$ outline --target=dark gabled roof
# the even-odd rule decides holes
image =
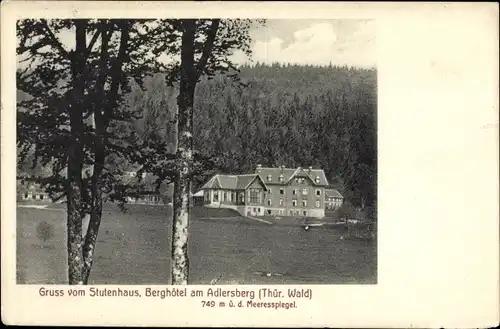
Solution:
[[[237,178],[237,189],[246,189],[258,176],[259,175],[251,174],[249,175],[238,175]]]
[[[322,169],[298,168],[283,168],[277,167],[273,168],[265,167],[258,167],[255,171],[256,175],[258,173],[261,177],[264,182],[269,185],[283,185],[288,184],[289,181],[295,177],[306,177],[310,179],[314,185],[321,186],[328,186],[329,184],[325,174]],[[283,175],[283,182],[280,182],[279,179],[280,175]],[[320,178],[319,179],[319,183],[316,183],[316,177]],[[271,181],[267,180],[270,174]]]
[[[218,175],[215,175],[200,188],[202,189],[217,188],[221,188],[218,178]]]
[[[338,190],[334,189],[325,189],[325,196],[329,197],[344,198]]]
[[[239,190],[243,190],[247,188],[255,179],[259,179],[263,185],[266,191],[267,187],[264,181],[256,174],[234,175],[228,175],[216,174],[208,181],[203,185],[201,189],[220,189]]]

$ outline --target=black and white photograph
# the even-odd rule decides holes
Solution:
[[[479,328],[499,326],[498,139],[498,3],[408,3],[180,1],[2,1],[0,8],[1,39],[0,79],[2,323],[14,325],[197,327]]]
[[[18,284],[377,284],[377,70],[375,21],[368,19],[30,19],[17,20],[17,222],[16,279]]]

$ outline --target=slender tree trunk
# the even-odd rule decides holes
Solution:
[[[92,206],[91,214],[86,236],[83,251],[84,261],[83,280],[87,285],[93,262],[93,256],[97,240],[100,225],[102,218],[102,208],[103,207],[101,177],[105,166],[107,137],[106,132],[109,122],[108,116],[116,105],[120,83],[121,83],[122,65],[125,60],[126,53],[129,36],[129,22],[122,22],[121,27],[121,32],[120,43],[117,60],[112,68],[111,75],[111,86],[108,97],[106,99],[104,87],[107,75],[108,55],[108,46],[112,31],[104,30],[102,34],[100,62],[100,72],[99,79],[96,85],[96,96],[100,101],[100,107],[94,112],[95,122],[96,123],[94,145],[95,157],[93,174],[91,182]],[[103,109],[106,113],[102,113]]]
[[[87,284],[92,266],[93,262],[93,257],[102,216],[102,195],[101,176],[104,168],[105,152],[104,145],[99,141],[95,147],[95,160],[93,174],[91,181],[92,206],[89,223],[85,239],[83,250],[84,263],[83,274],[83,278],[84,284]]]
[[[361,209],[364,210],[365,208],[366,202],[366,198],[365,196],[361,196]]]
[[[182,285],[187,284],[189,275],[188,242],[188,233],[190,206],[191,178],[191,174],[193,154],[193,143],[192,139],[193,127],[193,109],[195,86],[198,79],[194,62],[194,42],[196,25],[194,20],[185,20],[183,23],[183,30],[181,52],[180,83],[179,94],[177,100],[178,106],[177,149],[176,153],[177,157],[177,167],[178,171],[174,183],[173,208],[172,247],[172,284],[177,285]]]
[[[105,125],[102,111],[104,107],[104,89],[107,73],[108,46],[110,35],[105,29],[102,34],[99,71],[100,70],[98,79],[96,83],[96,91],[95,96],[98,103],[94,112],[95,131],[94,142],[94,161],[93,172],[91,180],[91,210],[89,223],[85,237],[85,241],[83,249],[84,263],[83,278],[84,284],[88,284],[88,282],[93,262],[93,256],[94,252],[102,216],[102,187],[100,183],[101,176],[104,169],[105,155],[105,148],[104,144],[105,132]]]
[[[67,238],[68,260],[68,277],[70,285],[83,284],[83,253],[81,203],[82,199],[83,140],[83,111],[84,87],[84,78],[83,74],[85,67],[86,35],[86,21],[82,20],[75,20],[76,34],[76,43],[75,50],[71,57],[73,85],[70,103],[70,112],[71,144],[68,151],[68,162],[67,209]]]

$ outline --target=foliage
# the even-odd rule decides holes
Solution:
[[[350,220],[355,219],[356,214],[356,210],[350,202],[346,201],[345,201],[337,211],[338,211],[338,216],[346,221],[346,223]]]
[[[132,128],[135,122],[141,119],[142,113],[123,105],[123,97],[130,92],[132,84],[140,88],[144,77],[159,70],[162,66],[151,56],[148,37],[143,28],[151,21],[125,20],[86,20],[86,33],[89,40],[85,61],[83,110],[81,114],[83,122],[82,130],[84,173],[82,183],[84,190],[84,210],[90,212],[90,183],[95,162],[96,141],[102,139],[106,156],[102,180],[104,192],[113,200],[125,201],[123,191],[136,188],[125,184],[121,178],[131,164],[147,157],[151,147],[156,147],[155,154],[164,154],[166,149],[163,145],[153,144],[138,137]],[[64,47],[57,36],[65,33],[74,34],[76,20],[24,20],[18,22],[18,55],[24,58],[23,69],[18,70],[17,82],[18,98],[18,166],[24,179],[40,182],[54,200],[66,197],[67,159],[71,134],[69,114],[73,105],[71,94],[75,82],[71,73],[75,51]],[[106,116],[102,124],[103,134],[99,138],[96,124],[97,116],[102,113]],[[120,43],[125,31],[127,31],[127,48],[124,55],[120,55]],[[40,170],[32,170],[41,166],[46,168],[44,175],[40,175]],[[108,41],[106,49],[102,50],[104,35]]]
[[[52,238],[54,234],[54,230],[52,225],[45,221],[39,222],[36,228],[37,236],[38,239],[43,240],[44,245],[46,241]]]
[[[219,74],[212,79],[202,78],[197,87],[195,96],[194,137],[194,149],[212,162],[204,167],[212,169],[194,174],[194,188],[199,188],[213,172],[234,173],[251,173],[258,164],[270,166],[311,166],[324,169],[331,184],[358,207],[373,205],[376,200],[376,173],[377,167],[376,128],[376,71],[335,66],[323,67],[288,65],[257,65],[240,67],[240,82],[249,87],[243,87],[225,75]],[[173,104],[176,87],[169,87],[163,80],[163,75],[157,75],[145,80],[144,91],[136,89],[134,98],[129,99],[129,105],[145,103],[154,104]],[[174,114],[161,113],[162,117],[150,110],[151,122],[168,122]],[[175,130],[172,122],[164,138],[169,144],[175,141]]]
[[[18,164],[21,168],[28,158],[34,169],[40,164],[51,169],[48,175],[36,175],[22,178],[38,182],[46,189],[53,200],[65,197],[67,202],[68,274],[70,284],[85,284],[89,276],[102,213],[103,191],[111,198],[124,202],[127,185],[121,178],[121,164],[142,159],[143,144],[133,133],[130,122],[136,118],[135,113],[122,106],[123,95],[129,93],[131,79],[142,86],[142,79],[161,65],[150,54],[149,39],[143,28],[148,22],[143,20],[89,20],[85,19],[67,20],[18,20],[17,30],[18,41],[17,52],[25,61],[24,68],[17,72],[17,89],[28,96],[18,102]],[[74,49],[67,49],[59,37],[65,32],[74,38]],[[83,242],[82,219],[86,214],[90,214],[90,222]],[[163,154],[164,148],[159,148],[155,154]]]

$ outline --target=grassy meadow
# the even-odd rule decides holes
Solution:
[[[313,284],[376,283],[377,264],[376,241],[358,241],[341,238],[345,232],[329,227],[319,227],[306,231],[298,225],[271,225],[239,216],[230,210],[219,209],[193,208],[193,215],[190,224],[189,251],[190,255],[190,284],[208,284],[215,278],[220,278],[217,284]],[[89,284],[170,284],[170,253],[171,223],[170,208],[163,206],[129,206],[128,213],[121,213],[114,205],[107,205],[104,210]],[[22,284],[67,284],[66,233],[66,215],[64,205],[51,205],[45,209],[17,207],[17,283]],[[40,222],[46,222],[51,227],[47,235],[40,235]]]

